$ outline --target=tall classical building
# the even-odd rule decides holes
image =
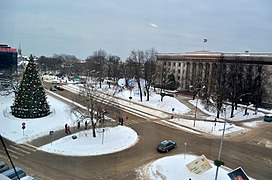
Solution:
[[[2,74],[6,73],[11,74],[15,72],[16,72],[17,68],[17,50],[16,48],[12,48],[7,45],[0,44],[0,74]]]
[[[242,71],[249,74],[256,79],[252,79],[254,80],[258,79],[260,71],[265,72],[265,76],[266,80],[262,81],[265,91],[262,95],[262,103],[272,104],[272,77],[268,75],[272,72],[272,53],[250,53],[246,51],[245,53],[226,53],[218,52],[200,51],[195,52],[177,53],[157,53],[157,62],[159,66],[163,68],[165,72],[169,73],[174,74],[175,78],[180,84],[179,90],[184,91],[189,91],[190,87],[205,86],[206,90],[209,94],[213,93],[215,88],[218,83],[222,83],[222,78],[231,78],[223,76],[228,72],[233,70],[229,67],[234,67],[239,64]]]

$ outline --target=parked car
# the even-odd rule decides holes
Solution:
[[[60,84],[60,80],[58,80],[54,79],[53,81],[52,79],[52,84]]]
[[[272,120],[272,114],[266,114],[264,117],[264,121],[271,122]]]
[[[55,89],[62,91],[65,89],[60,86],[54,86]]]
[[[31,176],[27,175],[27,176],[20,178],[20,180],[35,180],[35,178]]]
[[[57,91],[57,89],[56,88],[52,86],[51,88],[50,86],[50,91]]]
[[[1,173],[9,169],[9,166],[5,163],[7,162],[1,161],[0,162],[0,173]]]
[[[13,168],[12,168],[8,170],[3,172],[2,174],[8,177],[13,180],[17,180],[18,179],[15,172]],[[25,171],[22,169],[18,167],[15,167],[17,173],[20,179],[21,178],[26,176],[26,175]]]
[[[176,147],[176,142],[175,142],[172,140],[163,140],[165,141],[161,141],[157,146],[157,150],[161,152],[168,152],[172,149]]]

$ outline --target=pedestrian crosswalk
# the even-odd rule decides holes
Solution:
[[[126,119],[128,120],[124,120],[124,124],[128,126],[131,125],[135,124],[144,123],[148,121],[149,120],[139,119]]]
[[[31,155],[29,154],[36,152],[37,149],[38,148],[29,144],[14,144],[12,145],[7,145],[7,147],[6,147],[8,152],[12,159],[13,158],[18,159],[19,157],[23,157],[27,155]],[[0,147],[0,158],[3,159],[8,159],[7,156],[6,152],[3,147]]]

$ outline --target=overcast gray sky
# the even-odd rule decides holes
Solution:
[[[222,52],[243,52],[247,50],[251,52],[272,52],[272,0],[0,0],[0,43],[18,48],[20,43],[24,55],[33,54],[37,56],[43,55],[48,56],[55,54],[65,54],[74,55],[81,59],[84,59],[95,51],[103,48],[108,54],[117,55],[123,59],[127,58],[132,50],[142,50],[154,48],[159,52],[183,52],[204,50]],[[204,38],[208,39],[207,43],[202,42]]]

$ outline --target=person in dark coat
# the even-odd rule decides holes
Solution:
[[[65,124],[65,133],[68,134],[67,128],[67,124]]]
[[[79,131],[80,127],[80,121],[78,121],[78,125],[77,126]]]
[[[124,121],[123,117],[121,117],[121,124],[123,127],[123,121]]]
[[[122,124],[121,123],[121,117],[119,117],[118,121],[118,125]]]
[[[87,125],[87,121],[85,121],[85,129],[87,129],[88,123]]]

